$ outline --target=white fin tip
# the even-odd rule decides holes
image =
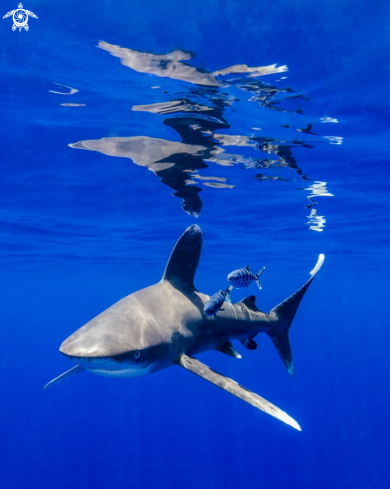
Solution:
[[[323,263],[325,258],[324,254],[320,254],[319,256],[316,264],[312,271],[310,273],[311,276],[313,277],[320,269]]]
[[[283,413],[282,416],[279,417],[279,419],[288,425],[294,428],[299,431],[303,431],[302,430],[299,424],[291,417],[286,413],[285,412],[281,412]]]

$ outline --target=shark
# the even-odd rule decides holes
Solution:
[[[128,377],[145,375],[174,366],[178,366],[202,378],[266,413],[301,431],[300,425],[285,412],[270,402],[231,379],[208,367],[196,358],[199,354],[209,351],[218,351],[235,358],[242,358],[231,342],[236,339],[249,350],[256,349],[255,337],[263,331],[270,337],[289,373],[294,376],[293,360],[289,337],[289,329],[304,295],[323,263],[325,255],[320,255],[308,281],[296,292],[267,313],[260,311],[255,304],[255,296],[250,296],[236,303],[227,303],[212,317],[205,315],[204,306],[210,299],[209,295],[201,293],[195,288],[194,280],[201,254],[203,237],[199,226],[193,224],[180,237],[171,254],[160,282],[135,292],[122,299],[78,329],[61,344],[60,352],[77,365],[46,384],[45,389],[67,378],[83,371],[110,377]]]

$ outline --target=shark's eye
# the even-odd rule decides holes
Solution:
[[[134,355],[134,358],[137,360],[140,356],[140,351],[136,351]]]

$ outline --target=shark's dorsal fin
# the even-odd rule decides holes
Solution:
[[[248,308],[254,311],[259,311],[255,303],[256,299],[257,298],[253,295],[239,301],[239,303],[246,305]]]
[[[250,267],[249,264],[244,268],[249,271],[250,271]]]
[[[201,253],[202,245],[202,232],[199,226],[195,225],[191,225],[182,235],[177,242],[168,261],[162,280],[166,280],[176,287],[181,289],[184,288],[195,290],[194,279]]]

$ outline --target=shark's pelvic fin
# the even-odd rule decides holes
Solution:
[[[298,423],[286,413],[271,403],[242,386],[233,380],[218,373],[197,360],[182,354],[176,362],[177,364],[232,394],[259,409],[291,426],[300,431],[302,431]]]
[[[230,341],[226,341],[225,343],[218,348],[216,349],[219,351],[229,356],[240,359],[242,358],[241,354],[235,349]]]
[[[191,290],[195,290],[194,283],[194,278],[201,254],[202,246],[202,232],[199,226],[195,225],[191,225],[182,235],[177,242],[172,252],[166,267],[163,277],[163,279],[168,281],[177,288],[186,288]]]
[[[66,378],[67,378],[85,370],[85,368],[79,365],[78,365],[65,372],[56,378],[52,380],[44,386],[44,389],[47,389],[53,386],[54,384],[59,382]]]
[[[271,316],[276,316],[277,320],[272,325],[270,330],[266,332],[273,342],[283,362],[291,376],[294,376],[293,358],[289,338],[289,329],[304,295],[323,263],[325,256],[320,254],[316,265],[310,273],[311,277],[300,289],[291,296],[271,310],[269,314]]]

